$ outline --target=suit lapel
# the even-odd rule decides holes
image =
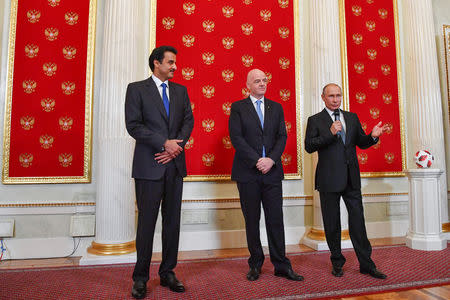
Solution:
[[[178,103],[177,99],[178,99],[176,91],[174,86],[170,81],[169,84],[169,96],[170,100],[169,109],[169,128],[171,128],[171,124],[172,125],[175,118],[176,110],[177,112],[176,107]]]
[[[265,130],[266,132],[267,128],[270,128],[270,124],[273,119],[272,116],[272,107],[267,98],[265,98],[264,101],[264,132]]]
[[[260,129],[263,130],[262,126],[261,128],[261,123],[257,113],[253,104],[250,98],[248,97],[245,101],[246,105],[245,106],[248,112],[254,119],[259,126]]]
[[[325,125],[326,123],[327,128],[330,128],[333,122],[333,121],[329,114],[328,113],[328,112],[325,108],[321,111],[320,116],[323,119],[324,123]]]
[[[351,136],[351,132],[354,128],[353,120],[348,112],[342,110],[345,120],[346,128],[345,132],[346,136],[346,143],[344,144],[348,144]]]
[[[154,103],[156,107],[159,111],[164,119],[167,123],[169,122],[165,108],[160,94],[158,88],[152,78],[151,77],[147,80],[146,85],[150,88],[148,89],[149,93],[149,99]]]

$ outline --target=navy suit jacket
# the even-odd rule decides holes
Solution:
[[[346,139],[345,146],[342,141],[337,135],[333,135],[330,130],[333,121],[325,108],[322,111],[308,118],[305,140],[305,148],[308,153],[312,153],[318,150],[318,162],[316,170],[315,183],[315,188],[320,191],[327,192],[342,192],[350,181],[352,189],[361,189],[359,165],[356,152],[356,146],[362,149],[366,149],[378,142],[378,139],[373,139],[370,134],[366,135],[356,114],[351,112],[342,111],[345,119],[346,127]]]
[[[262,174],[256,167],[257,160],[262,157],[262,148],[264,144],[266,157],[270,157],[275,163],[269,172],[263,178],[264,182],[274,182],[281,181],[284,177],[283,169],[281,161],[281,156],[285,147],[287,137],[282,106],[278,103],[265,98],[264,101],[264,128],[262,128],[258,115],[250,98],[248,98],[232,103],[229,121],[229,130],[231,142],[236,150],[233,163],[232,170],[231,179],[240,182],[250,182],[256,180],[257,176]]]
[[[186,87],[173,82],[169,82],[170,111],[168,119],[161,96],[155,83],[151,77],[146,80],[130,83],[127,88],[125,104],[125,119],[127,131],[136,141],[133,161],[132,174],[133,178],[152,180],[157,180],[163,177],[166,165],[158,163],[155,159],[155,154],[162,151],[165,141],[169,139],[180,139],[184,141],[180,145],[183,149],[188,140],[193,129],[194,121],[189,98]],[[183,177],[187,175],[184,150],[173,160],[179,173]]]

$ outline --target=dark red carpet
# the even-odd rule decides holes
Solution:
[[[329,251],[289,254],[294,269],[306,278],[304,282],[292,282],[285,279],[273,276],[273,268],[267,256],[259,281],[248,282],[244,276],[248,270],[247,258],[180,261],[175,271],[178,278],[185,283],[187,290],[184,294],[174,293],[160,286],[157,274],[158,263],[152,264],[151,279],[148,283],[149,291],[146,299],[291,299],[337,297],[374,293],[436,285],[450,284],[450,248],[440,251],[418,251],[402,246],[374,247],[373,258],[378,268],[388,275],[388,280],[379,280],[359,273],[359,267],[353,249],[343,250],[348,262],[344,267],[344,276],[336,279],[330,272]],[[0,299],[130,299],[132,281],[131,276],[134,265],[128,264],[116,265],[7,270],[0,271]]]

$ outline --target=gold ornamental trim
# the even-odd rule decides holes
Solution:
[[[136,251],[136,244],[134,240],[129,242],[118,244],[105,244],[97,243],[93,241],[91,245],[87,250],[88,253],[96,255],[101,255],[105,256],[110,255],[122,255],[132,253]]]
[[[300,48],[300,29],[299,31],[300,18],[299,1],[293,1],[293,15],[294,35],[295,67],[296,107],[297,149],[296,147],[297,167],[297,171],[294,173],[284,173],[284,180],[294,180],[303,179],[303,153],[302,148],[303,134],[302,125],[301,102],[301,96],[302,94],[300,62],[301,57]],[[184,182],[198,182],[202,181],[209,182],[214,181],[218,182],[223,181],[231,181],[231,176],[224,174],[217,174],[215,175],[190,175],[184,178]],[[151,6],[150,10],[151,19],[149,45],[150,43],[150,51],[155,48],[156,44],[157,10],[157,0],[151,0]]]
[[[0,208],[12,208],[16,207],[20,208],[33,207],[56,207],[77,206],[94,206],[97,204],[94,202],[79,202],[75,203],[35,203],[15,204],[0,204]]]
[[[240,198],[220,198],[218,199],[188,199],[182,200],[182,202],[189,203],[206,203],[210,202],[219,203],[229,203],[240,202]],[[313,200],[313,196],[296,196],[290,197],[292,196],[286,196],[288,197],[283,197],[283,200]]]
[[[446,233],[449,232],[450,232],[450,222],[446,222],[448,223],[443,223],[442,226],[442,231]]]
[[[409,195],[409,193],[407,192],[404,192],[400,193],[365,193],[361,195],[364,197],[374,197],[391,196],[400,196]]]
[[[449,71],[450,61],[449,63],[450,57],[450,25],[443,25],[444,44],[445,64],[445,69],[447,81],[447,91],[448,103],[449,125],[450,123],[450,82]]]
[[[5,108],[3,146],[2,184],[38,184],[61,183],[90,183],[92,175],[91,161],[92,159],[92,141],[93,89],[95,57],[95,42],[96,22],[97,0],[90,0],[89,5],[89,12],[88,35],[87,46],[86,69],[85,94],[85,114],[84,137],[84,163],[82,176],[46,177],[9,177],[10,148],[11,130],[12,97],[14,66],[16,34],[18,6],[18,0],[11,0],[10,23],[7,75],[7,82]]]
[[[326,241],[325,233],[324,230],[320,230],[312,228],[310,232],[307,235],[307,237],[313,240],[322,241]],[[341,233],[341,240],[348,240],[350,239],[349,234],[349,230],[342,230]]]
[[[406,151],[405,128],[405,117],[403,101],[402,67],[401,63],[399,29],[398,5],[397,0],[393,0],[393,6],[394,24],[395,32],[396,53],[397,71],[398,91],[399,111],[400,130],[401,144],[402,170],[407,170],[406,169]],[[349,88],[348,71],[347,49],[346,32],[345,0],[339,0],[340,37],[341,45],[341,61],[343,93],[343,106],[345,110],[350,110],[348,86]],[[403,177],[407,175],[404,171],[398,172],[361,172],[361,177],[367,178],[388,177]]]

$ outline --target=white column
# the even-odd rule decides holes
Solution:
[[[442,232],[442,227],[440,219],[441,202],[439,198],[440,190],[439,178],[443,175],[443,171],[438,169],[412,169],[407,171],[409,179],[409,193],[410,197],[409,212],[409,228],[406,239],[407,246],[414,249],[423,250],[444,250],[447,246],[447,242]]]
[[[320,112],[324,107],[324,103],[321,98],[322,90],[323,86],[329,83],[335,83],[342,86],[341,60],[340,49],[339,8],[338,1],[334,0],[322,0],[320,1],[308,1],[309,7],[310,28],[309,29],[311,49],[310,72],[308,72],[311,82],[311,99],[309,99],[311,107],[310,115]],[[325,239],[322,218],[319,193],[314,191],[313,199],[314,213],[314,225],[312,229],[302,241],[302,243],[317,250],[323,250],[328,249]],[[343,237],[347,239],[342,241],[342,248],[352,247],[348,238],[348,213],[341,200],[341,225],[344,232]],[[315,177],[315,170],[317,163],[317,153],[313,153],[313,174],[310,175]]]
[[[95,156],[97,163],[97,169],[96,173],[97,183],[96,216],[96,234],[95,239],[86,256],[82,258],[81,264],[104,263],[130,261],[130,257],[115,257],[113,256],[135,252],[135,204],[134,183],[131,177],[131,170],[134,142],[125,129],[124,104],[126,89],[128,83],[148,76],[148,60],[143,59],[143,53],[148,51],[148,38],[142,38],[143,34],[148,33],[149,19],[144,17],[148,6],[145,0],[134,1],[122,0],[109,0],[104,2],[104,14],[97,14],[104,17],[103,31],[97,34],[102,34],[103,44],[101,48],[100,85],[98,100],[93,102],[97,109],[98,126],[96,139],[97,145]],[[94,257],[102,254],[102,258]]]
[[[409,165],[413,166],[413,158],[416,151],[424,149],[429,150],[434,156],[433,168],[446,170],[442,101],[440,92],[438,63],[433,17],[432,0],[403,0],[403,9],[402,13],[404,22],[405,44],[405,62],[406,94],[406,115],[408,119],[408,133]],[[448,212],[447,183],[445,170],[439,178],[440,184],[440,191],[439,196],[442,206],[440,217],[441,223],[449,223]]]

